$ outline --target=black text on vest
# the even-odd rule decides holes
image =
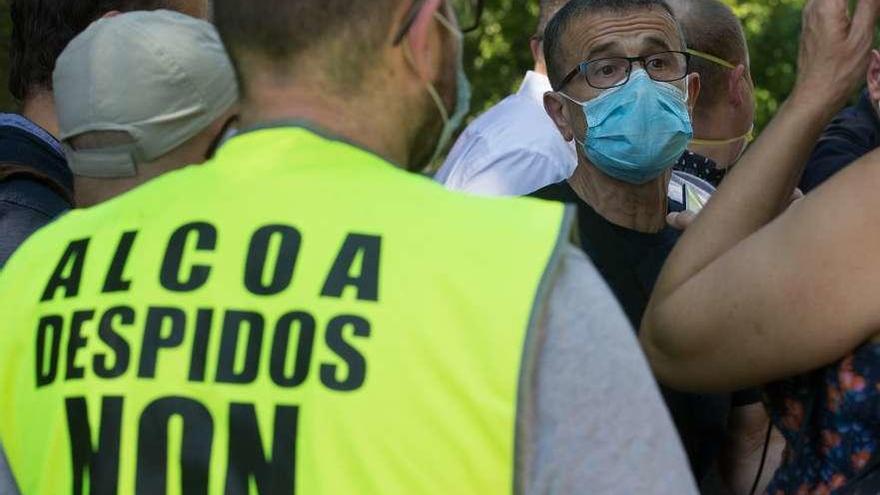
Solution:
[[[274,224],[258,228],[250,239],[243,268],[243,285],[248,292],[260,296],[271,296],[281,294],[291,286],[303,239],[302,233],[294,227]],[[382,240],[381,236],[349,233],[343,241],[318,293],[323,297],[343,299],[349,293],[354,295],[356,300],[374,302],[379,300],[379,281]],[[158,273],[161,287],[170,292],[179,293],[194,292],[206,286],[210,281],[213,268],[210,264],[184,261],[199,254],[203,260],[217,250],[219,233],[215,226],[204,221],[182,225],[171,234]],[[79,296],[90,239],[72,241],[63,254],[45,287],[41,297],[42,302],[55,300],[60,291],[67,300]],[[101,285],[103,293],[129,292],[134,281],[124,276],[139,234],[136,230],[122,233],[118,240],[112,260],[105,264],[106,268]]]
[[[135,467],[135,495],[157,495],[165,493],[170,483],[177,483],[182,494],[207,495],[212,476],[222,476],[225,495],[248,495],[252,479],[260,494],[295,494],[296,445],[299,411],[298,406],[278,405],[274,407],[274,422],[270,433],[260,431],[255,407],[250,404],[232,402],[228,406],[228,420],[225,425],[218,423],[207,408],[196,400],[177,396],[167,396],[152,401],[139,413]],[[118,494],[123,413],[127,404],[122,396],[103,397],[100,403],[89,405],[84,397],[67,398],[65,404],[71,450],[72,483],[70,494],[84,495],[87,480],[90,494]],[[225,452],[215,452],[215,438],[222,433],[228,440]],[[180,479],[169,479],[168,461],[179,463]],[[225,461],[226,471],[212,470],[211,464],[221,453]],[[89,422],[89,407],[99,407],[99,424],[95,425]],[[172,421],[180,426],[180,434],[176,438],[170,434]],[[268,453],[263,447],[267,436],[272,439]],[[177,459],[168,455],[171,451],[181,452]],[[174,437],[179,444],[171,446]]]
[[[301,258],[308,236],[292,225],[271,224],[255,229],[234,254],[220,250],[236,248],[216,225],[206,222],[191,222],[173,230],[154,269],[144,280],[143,259],[157,259],[138,250],[145,234],[133,230],[117,235],[113,250],[101,249],[107,260],[92,254],[99,242],[96,238],[73,241],[66,247],[42,293],[41,300],[54,305],[36,324],[34,384],[37,389],[84,383],[98,387],[104,382],[160,381],[169,385],[142,404],[127,395],[126,387],[113,387],[104,396],[83,396],[78,392],[66,395],[59,406],[66,416],[70,445],[72,493],[117,493],[121,469],[135,473],[134,485],[137,494],[159,494],[178,483],[183,493],[208,493],[209,486],[223,486],[223,493],[247,493],[252,485],[261,493],[294,493],[297,424],[307,404],[289,404],[298,389],[320,386],[327,393],[348,395],[365,387],[369,372],[366,350],[374,331],[369,316],[355,314],[360,306],[367,313],[379,303],[382,237],[353,232],[339,236],[336,252],[319,262],[325,274],[309,290],[315,298],[353,302],[336,313],[306,307],[288,291],[296,288],[298,267],[315,261]],[[231,265],[237,271],[235,281],[258,301],[275,297],[292,307],[264,314],[258,303],[243,304],[237,299],[204,302],[204,307],[187,307],[179,302],[181,295],[209,289]],[[225,394],[220,404],[181,392],[209,385],[223,386]],[[247,395],[254,384],[277,388],[270,402]],[[139,300],[142,286],[169,295],[159,302]],[[166,467],[179,461],[176,478]],[[131,303],[120,303],[119,294],[130,294]],[[137,452],[134,459],[120,454],[127,451]],[[101,305],[112,294],[114,303]],[[59,311],[56,302],[70,308]]]

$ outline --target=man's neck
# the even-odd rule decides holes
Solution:
[[[590,164],[582,160],[568,181],[575,193],[601,216],[613,224],[636,231],[646,233],[657,233],[665,228],[668,205],[668,196],[669,171],[658,178],[642,185],[629,184],[609,177]]]
[[[48,91],[39,91],[24,101],[22,109],[22,115],[48,132],[57,139],[60,133],[53,94]]]
[[[152,162],[137,164],[137,176],[113,179],[98,179],[75,176],[75,200],[77,208],[87,208],[103,203],[128,192],[156,178],[187,166],[201,164],[205,159],[203,150],[207,148],[201,138],[198,142],[192,140],[160,158]]]
[[[344,101],[330,97],[324,92],[289,87],[275,90],[262,89],[258,95],[250,95],[242,106],[241,129],[267,123],[287,121],[303,121],[374,153],[394,164],[404,166],[408,164],[411,154],[410,127],[404,124],[393,125],[397,108],[364,108],[372,103],[366,98],[354,98]],[[364,116],[373,116],[366,120]]]
[[[108,201],[137,187],[140,183],[136,178],[114,179],[94,179],[75,176],[75,203],[77,208],[88,208]]]

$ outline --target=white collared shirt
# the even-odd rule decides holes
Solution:
[[[577,165],[577,156],[573,143],[567,143],[545,111],[543,103],[544,93],[552,90],[548,77],[529,70],[518,92],[506,98],[471,123],[460,136],[435,178],[450,189],[490,196],[516,196],[529,194],[543,187],[568,179]]]

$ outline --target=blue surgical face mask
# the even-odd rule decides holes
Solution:
[[[577,140],[590,162],[609,176],[633,184],[643,184],[657,178],[674,165],[684,152],[693,135],[693,131],[687,105],[687,92],[672,84],[653,81],[644,70],[637,70],[632,74],[629,82],[623,86],[607,90],[595,99],[585,102],[579,102],[564,94],[560,94],[583,108],[587,125],[586,134],[582,140]]]

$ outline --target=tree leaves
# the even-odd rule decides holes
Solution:
[[[537,26],[538,0],[488,0],[481,29],[466,39],[466,65],[474,90],[471,118],[483,112],[504,97],[517,89],[525,72],[534,65],[528,43]],[[796,76],[796,65],[802,8],[806,0],[725,0],[742,20],[750,44],[752,70],[757,89],[758,107],[756,127],[759,131],[769,120],[790,92]],[[9,0],[0,0],[0,99],[0,111],[7,111],[13,108],[13,102],[5,88],[8,77],[8,44],[10,33]]]
[[[13,110],[14,104],[13,100],[7,89],[7,84],[9,72],[8,56],[9,42],[11,35],[11,22],[9,10],[9,0],[0,0],[0,112]]]

